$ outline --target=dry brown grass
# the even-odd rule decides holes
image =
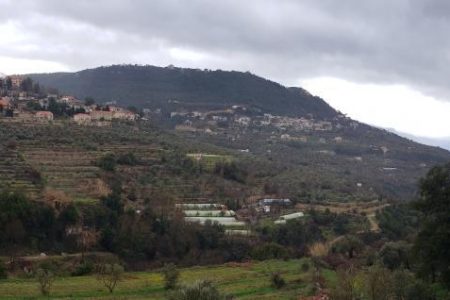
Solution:
[[[100,198],[104,196],[106,196],[111,193],[111,189],[109,187],[104,181],[99,178],[95,178],[97,179],[89,180],[85,187],[85,192],[86,190],[87,194],[91,195],[96,198]]]
[[[330,248],[328,243],[321,242],[317,242],[308,247],[309,254],[313,257],[322,257],[327,255],[329,251]]]
[[[72,200],[66,193],[62,191],[49,188],[46,188],[43,193],[43,200],[49,205],[56,208],[60,205],[66,205],[72,202]]]

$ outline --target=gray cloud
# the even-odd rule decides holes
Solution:
[[[408,84],[428,94],[450,100],[450,88],[446,80],[450,75],[450,38],[450,5],[448,1],[390,0],[365,1],[357,0],[306,0],[302,1],[290,0],[229,0],[219,1],[197,0],[188,1],[172,0],[146,1],[96,0],[61,1],[57,0],[0,0],[0,26],[12,26],[21,36],[20,41],[11,43],[0,40],[0,56],[35,58],[62,63],[73,70],[105,64],[120,63],[137,63],[163,65],[171,63],[184,66],[247,70],[289,84],[296,83],[299,79],[317,76],[334,76],[354,81]]]

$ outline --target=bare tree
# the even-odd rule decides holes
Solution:
[[[102,282],[105,287],[107,288],[110,293],[114,293],[113,292],[117,285],[122,279],[123,277],[124,269],[121,265],[117,264],[103,264],[97,266],[97,279]]]
[[[93,246],[97,243],[98,234],[94,230],[82,229],[80,233],[78,234],[77,239],[77,244],[79,248],[81,251],[81,261],[83,262],[85,257],[85,253]]]

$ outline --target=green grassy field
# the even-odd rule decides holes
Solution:
[[[301,271],[301,264],[309,260],[299,260],[281,261],[277,260],[242,264],[232,264],[216,266],[186,268],[181,270],[180,282],[187,283],[203,279],[212,280],[222,292],[233,295],[238,299],[297,299],[302,295],[307,295],[311,290],[311,271]],[[72,277],[65,277],[57,278],[53,285],[50,298],[57,299],[165,299],[166,293],[163,288],[162,276],[156,272],[137,272],[135,273],[126,273],[122,282],[120,282],[115,292],[111,295],[94,276]],[[0,282],[0,299],[44,299],[48,297],[40,297],[37,282],[33,279],[22,279],[12,278]],[[284,288],[278,290],[270,286],[269,273],[273,271],[280,271],[287,284]],[[327,281],[333,281],[335,276],[333,272],[324,270],[323,275]]]

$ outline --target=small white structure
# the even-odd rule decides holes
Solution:
[[[302,212],[298,212],[290,214],[280,216],[279,219],[274,222],[276,224],[286,224],[287,221],[299,218],[304,217],[304,213]]]

